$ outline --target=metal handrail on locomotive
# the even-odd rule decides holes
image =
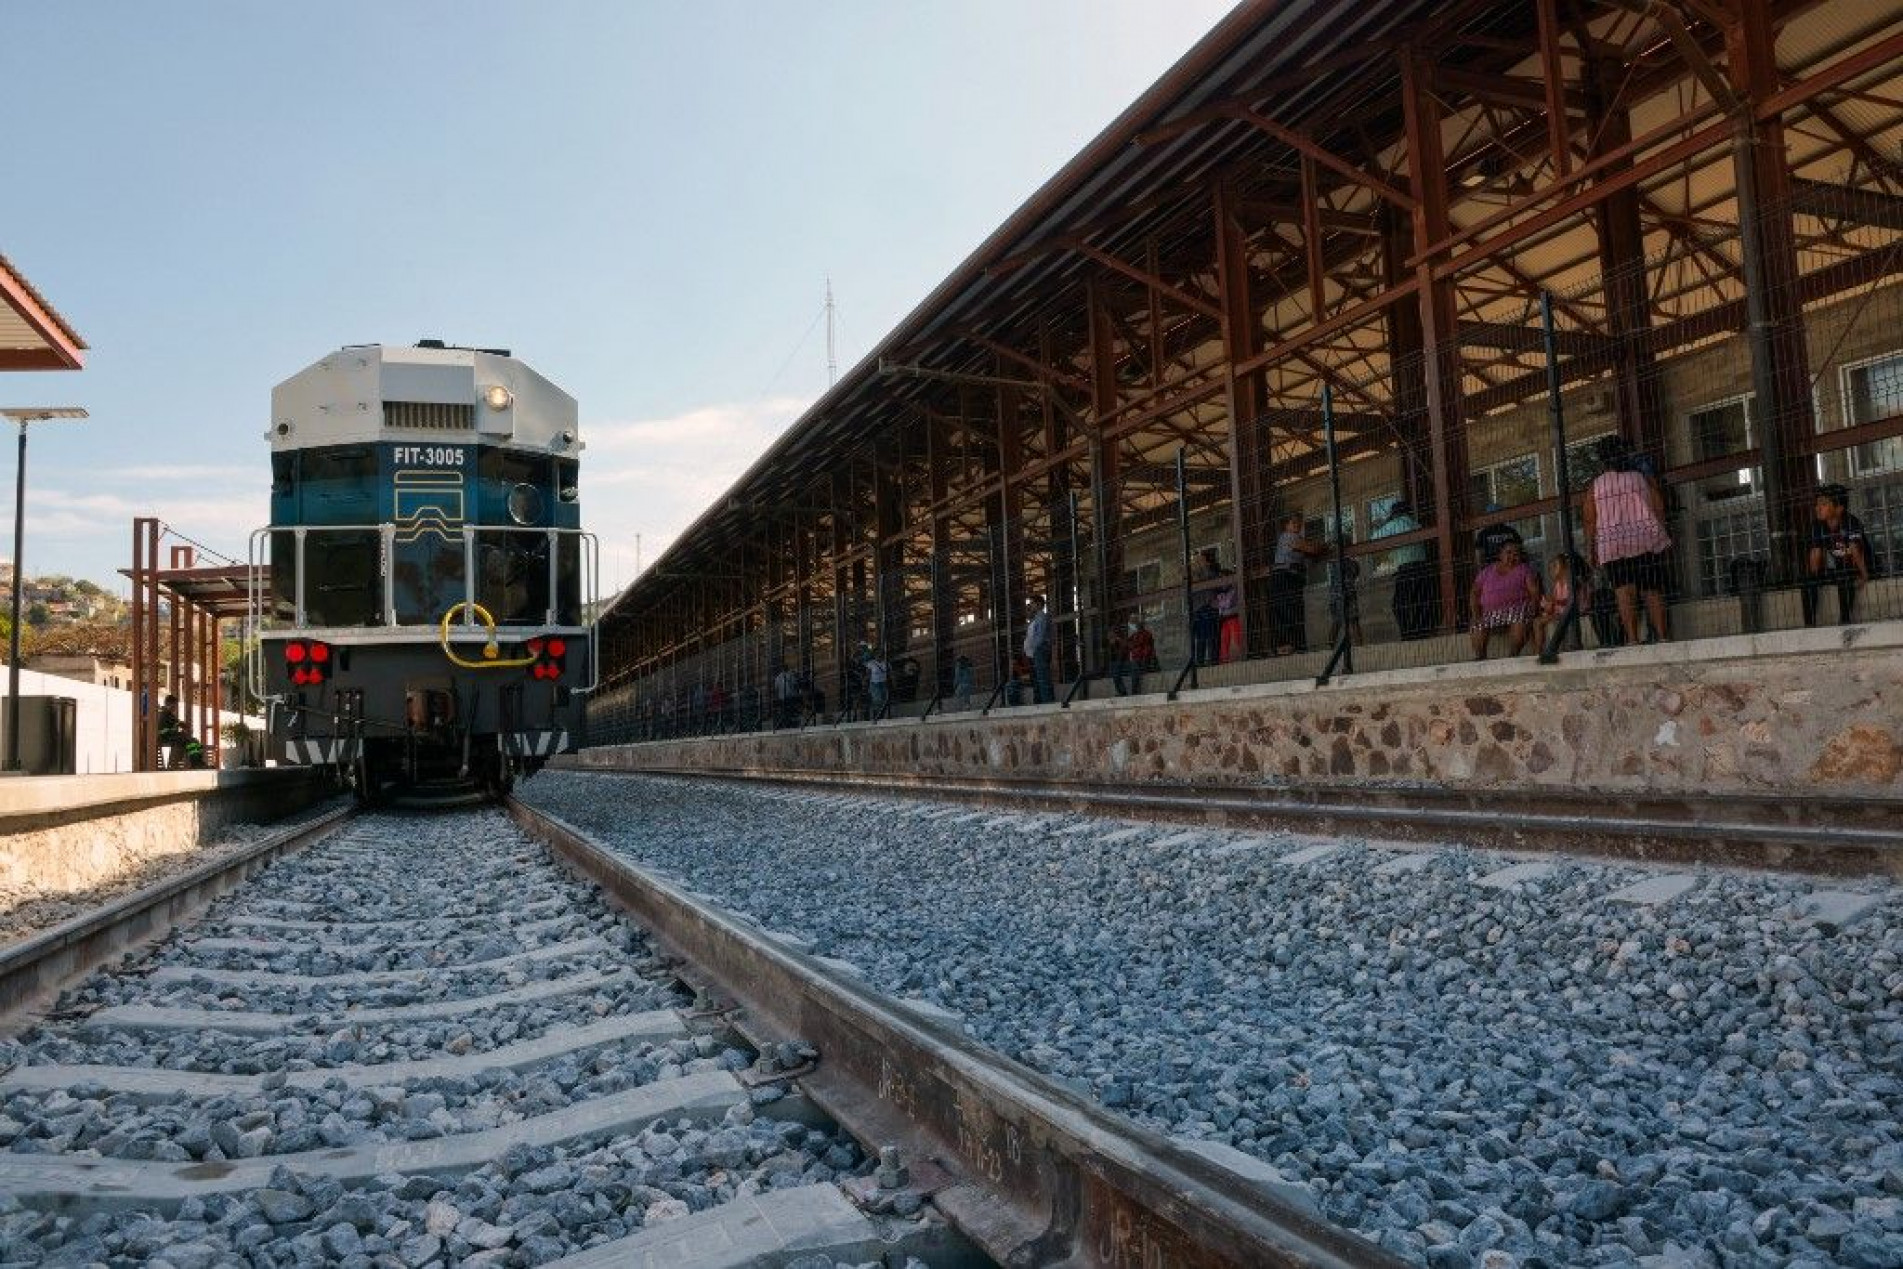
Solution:
[[[367,800],[394,792],[442,790],[497,794],[579,740],[587,695],[599,681],[592,615],[598,591],[598,544],[580,525],[577,401],[505,350],[462,348],[427,339],[413,346],[345,346],[276,386],[272,395],[270,524],[251,534],[249,676],[266,709],[272,754],[283,764],[327,766]]]

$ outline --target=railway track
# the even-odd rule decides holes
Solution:
[[[336,817],[263,845],[252,856],[125,901],[6,955],[0,982],[19,1019],[34,998],[93,959],[134,946],[213,892],[230,891],[147,954],[89,976],[5,1048],[0,1104],[0,1262],[222,1264],[667,1264],[852,1265],[1081,1264],[1336,1265],[1400,1263],[1248,1174],[1250,1160],[1203,1154],[1134,1126],[1084,1097],[989,1051],[924,1009],[899,1003],[744,918],[636,866],[552,816],[517,803],[510,811]]]
[[[1132,783],[1126,786],[1022,778],[963,779],[841,770],[766,769],[646,771],[655,778],[723,781],[743,786],[955,801],[1006,811],[1111,815],[1222,829],[1277,829],[1322,834],[1365,835],[1430,844],[1456,840],[1472,846],[1662,863],[1777,869],[1830,875],[1903,874],[1903,829],[1893,800],[1772,795],[1699,798],[1498,789],[1475,792],[1403,787],[1378,788],[1178,786]],[[565,769],[613,772],[612,755],[596,763],[565,761]]]
[[[1311,1197],[1325,1215],[1414,1264],[1505,1266],[1903,1263],[1903,891],[1892,880],[1712,866],[1642,867],[1620,857],[1513,853],[1347,832],[1322,835],[866,793],[857,788],[547,772],[523,792],[672,888],[706,895],[821,956],[854,962],[870,990],[954,1011],[970,1037],[1156,1132],[1233,1143]],[[763,1006],[818,1034],[805,1002],[782,997]]]

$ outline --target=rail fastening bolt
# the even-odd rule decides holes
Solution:
[[[879,1152],[879,1164],[875,1172],[875,1179],[879,1187],[884,1190],[894,1190],[902,1187],[908,1182],[907,1170],[902,1162],[899,1148],[895,1145],[883,1145]]]

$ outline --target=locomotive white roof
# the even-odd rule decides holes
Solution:
[[[275,451],[393,440],[442,444],[493,443],[572,456],[580,451],[577,401],[521,360],[495,352],[467,348],[363,345],[343,347],[277,385],[272,391],[272,418],[266,437]]]

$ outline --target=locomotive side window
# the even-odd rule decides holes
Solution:
[[[307,524],[368,524],[377,520],[377,458],[374,449],[359,446],[318,449],[301,451],[297,487],[302,510],[301,520]]]
[[[558,537],[557,558],[557,624],[580,625],[582,619],[581,540],[570,533]]]
[[[297,561],[296,552],[296,534],[287,530],[276,530],[270,533],[270,616],[273,620],[289,623],[295,619]]]

